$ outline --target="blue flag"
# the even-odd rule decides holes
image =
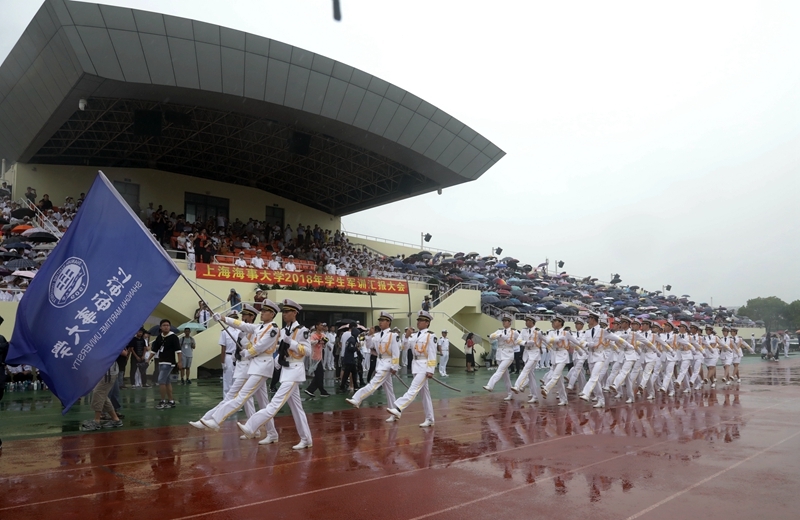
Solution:
[[[97,176],[73,222],[32,281],[19,304],[13,333],[6,362],[10,364],[31,364],[39,369],[43,379],[64,406],[63,414],[82,396],[92,390],[172,286],[180,273],[178,269],[101,171]]]

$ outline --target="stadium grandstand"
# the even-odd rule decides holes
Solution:
[[[658,318],[738,323],[743,329],[760,325],[689,298],[581,277],[507,257],[488,256],[473,252],[425,251],[411,244],[341,231],[341,216],[477,179],[505,155],[501,149],[451,115],[399,87],[333,59],[274,40],[202,22],[132,9],[64,0],[46,0],[0,68],[0,155],[3,159],[5,241],[5,280],[0,296],[0,312],[6,319],[0,331],[10,338],[17,304],[28,281],[68,226],[98,170],[102,170],[216,312],[228,311],[232,291],[247,303],[256,301],[256,291],[276,302],[288,297],[304,304],[300,322],[355,320],[373,326],[381,310],[394,313],[401,330],[428,297],[435,330],[451,329],[452,363],[463,365],[464,338],[471,331],[480,339],[497,328],[499,313],[535,314],[547,330],[549,317],[557,313],[571,318],[592,307],[608,314],[652,315]],[[192,288],[179,281],[154,311],[147,328],[165,316],[177,324],[197,321],[200,308]],[[219,368],[218,324],[199,332],[193,370]]]

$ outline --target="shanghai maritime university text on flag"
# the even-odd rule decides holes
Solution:
[[[65,411],[78,399],[90,391],[116,359],[135,333],[169,290],[180,273],[172,261],[155,241],[101,171],[72,224],[30,285],[19,305],[7,362],[17,364],[31,364],[39,369],[44,380],[62,403]]]

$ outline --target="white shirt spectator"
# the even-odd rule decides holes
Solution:
[[[337,271],[336,265],[332,262],[328,262],[330,263],[326,264],[325,269],[326,274],[333,275],[335,275]]]
[[[337,269],[336,274],[338,276],[347,276],[347,272],[345,268],[343,267],[339,267],[341,268]]]
[[[288,271],[293,272],[297,270],[295,265],[294,264],[290,258],[284,265],[284,270]]]
[[[264,259],[260,256],[256,256],[251,259],[251,265],[256,268],[261,269],[263,269],[265,265]]]
[[[235,266],[240,267],[247,267],[247,263],[244,258],[243,256],[239,256],[235,261]]]
[[[281,268],[280,262],[274,259],[271,259],[268,264],[268,268],[271,270],[280,270]]]

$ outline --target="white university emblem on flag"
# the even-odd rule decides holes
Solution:
[[[57,269],[51,278],[49,289],[49,300],[52,305],[57,308],[63,308],[76,300],[82,296],[88,288],[89,278],[88,268],[82,259],[75,257],[70,257]]]

